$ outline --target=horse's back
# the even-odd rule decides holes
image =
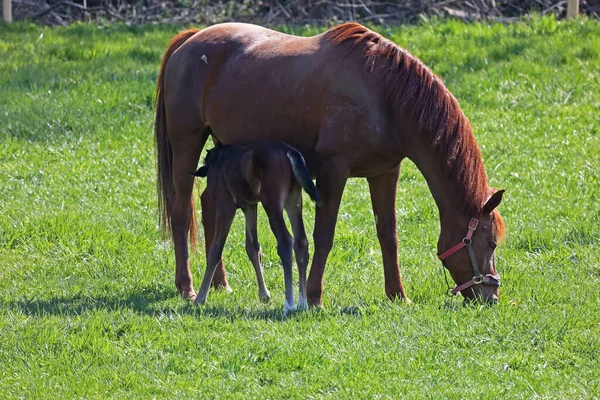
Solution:
[[[170,83],[185,82],[189,87],[189,80],[195,76],[203,80],[204,89],[208,89],[209,80],[224,79],[228,81],[235,79],[231,75],[243,75],[244,71],[261,69],[267,67],[266,73],[276,73],[277,66],[288,67],[305,64],[309,61],[314,67],[315,61],[314,55],[321,47],[322,35],[310,37],[302,37],[285,34],[255,25],[243,23],[222,23],[198,31],[174,52],[167,66],[167,77]],[[301,69],[296,72],[310,72],[305,69]],[[302,60],[303,55],[311,60]]]
[[[368,111],[375,108],[373,95],[367,79],[362,55],[346,55],[349,45],[335,46],[326,33],[310,37],[299,37],[278,32],[255,25],[239,23],[227,23],[212,26],[196,33],[175,52],[168,64],[167,85],[172,86],[165,91],[172,107],[189,126],[209,126],[219,142],[226,144],[245,144],[271,140],[278,140],[289,144],[300,151],[311,165],[312,154],[322,148],[340,153],[356,152],[356,145],[347,141],[349,127],[365,132],[384,125],[376,120],[380,114]],[[332,131],[325,140],[320,140],[320,133],[324,130]],[[372,138],[377,136],[364,134]]]
[[[323,44],[324,36],[300,37],[285,34],[255,25],[239,23],[227,23],[212,26],[196,33],[175,52],[167,64],[166,83],[167,108],[193,113],[206,125],[210,125],[217,138],[223,143],[243,144],[272,139],[278,139],[289,143],[302,150],[313,148],[316,142],[322,116],[324,81],[326,62],[324,55],[328,51]],[[244,140],[244,132],[250,132],[248,140]]]

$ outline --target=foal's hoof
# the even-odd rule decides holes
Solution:
[[[301,294],[299,295],[298,304],[298,309],[301,310],[305,311],[308,310],[308,303],[306,298]]]
[[[291,312],[297,311],[296,310],[296,305],[292,303],[293,304],[291,304],[286,301],[284,307],[284,316],[286,316]]]
[[[202,299],[201,297],[195,297],[195,299],[193,303],[194,305],[199,306],[203,305],[206,301],[206,299]]]

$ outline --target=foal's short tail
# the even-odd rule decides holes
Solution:
[[[172,175],[173,163],[173,159],[172,148],[167,135],[166,115],[164,99],[164,83],[166,66],[169,59],[175,51],[189,38],[199,31],[198,29],[190,29],[180,33],[172,39],[162,59],[160,73],[158,78],[156,96],[156,112],[154,133],[155,139],[155,148],[157,156],[157,181],[158,203],[159,213],[161,217],[161,227],[163,234],[167,234],[171,226],[171,211],[175,192]],[[196,235],[196,221],[193,195],[190,199],[190,205],[192,209],[189,231],[191,244],[195,247]]]
[[[312,200],[316,202],[317,205],[321,206],[321,201],[319,193],[313,182],[309,172],[306,165],[305,161],[301,154],[297,150],[293,150],[289,149],[286,154],[291,163],[292,168],[294,175],[304,189]]]

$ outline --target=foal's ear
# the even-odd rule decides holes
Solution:
[[[196,172],[192,173],[193,176],[202,177],[206,177],[208,172],[208,167],[205,165],[198,169]]]
[[[494,209],[498,207],[502,199],[504,192],[505,194],[505,192],[504,188],[494,193],[486,203],[483,208],[483,213],[486,214],[490,214]]]

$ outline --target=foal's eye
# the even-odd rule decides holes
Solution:
[[[497,244],[493,242],[489,241],[491,242],[488,242],[488,244],[491,249],[495,249],[497,246]]]

